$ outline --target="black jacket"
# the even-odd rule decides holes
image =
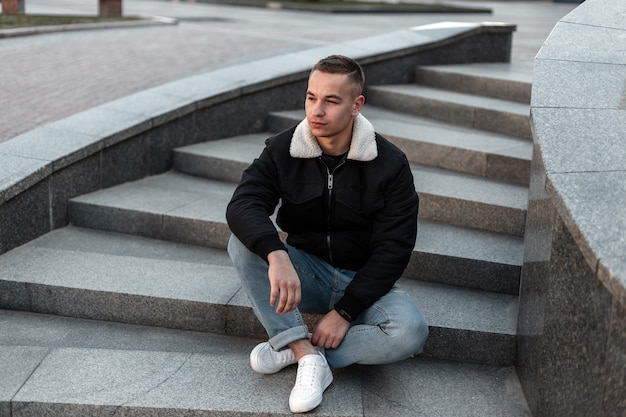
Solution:
[[[321,158],[322,152],[305,120],[297,126],[282,132],[266,140],[266,146],[260,156],[246,169],[227,209],[227,220],[232,231],[245,246],[265,260],[270,251],[285,248],[270,217],[280,202],[276,223],[288,235],[287,242],[291,245],[323,258],[335,267],[357,271],[344,296],[335,304],[354,318],[389,291],[405,269],[414,248],[417,224],[418,199],[409,165],[405,155],[397,147],[375,132],[372,125],[360,114],[355,120],[351,146],[346,158],[331,173]]]

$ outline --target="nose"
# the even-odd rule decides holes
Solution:
[[[312,103],[312,108],[311,110],[313,115],[318,116],[323,116],[325,112],[324,106],[322,102],[320,101],[318,101],[313,104]]]

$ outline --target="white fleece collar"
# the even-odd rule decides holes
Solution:
[[[373,160],[378,156],[375,138],[375,131],[373,125],[363,116],[360,114],[354,119],[353,134],[347,159],[355,160],[364,162]],[[322,155],[322,150],[315,137],[311,132],[306,119],[304,119],[296,128],[291,141],[290,148],[290,155],[295,158],[314,158]]]

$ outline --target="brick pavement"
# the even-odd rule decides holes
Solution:
[[[148,16],[156,15],[180,18],[179,24],[147,27],[59,33],[0,40],[0,142],[42,125],[114,99],[196,73],[259,58],[329,43],[345,41],[438,21],[502,21],[519,25],[514,37],[513,60],[528,62],[532,60],[556,21],[573,9],[576,5],[542,2],[502,3],[482,2],[474,4],[493,8],[494,14],[335,14],[303,12],[156,0],[124,0],[124,14]],[[97,1],[57,0],[27,0],[26,13],[96,13]]]

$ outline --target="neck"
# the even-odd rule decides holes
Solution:
[[[318,142],[324,153],[331,156],[337,156],[342,155],[348,152],[350,147],[350,142],[344,142],[336,143],[325,140],[327,138],[318,138]]]
[[[328,155],[335,156],[343,155],[349,151],[352,139],[352,125],[350,128],[345,130],[338,135],[330,137],[316,137],[318,143],[324,153]]]

